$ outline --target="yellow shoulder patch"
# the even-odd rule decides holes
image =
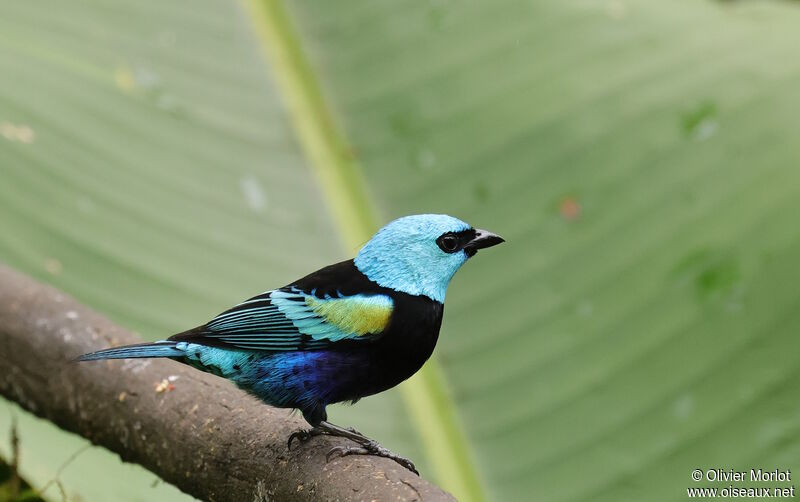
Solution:
[[[393,302],[390,297],[383,295],[375,295],[369,296],[358,295],[350,297],[327,299],[320,299],[310,296],[306,297],[306,303],[314,312],[328,323],[335,326],[345,333],[358,335],[375,334],[382,332],[388,325],[392,314]]]

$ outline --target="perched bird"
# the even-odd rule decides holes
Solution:
[[[352,428],[342,428],[327,421],[326,406],[333,403],[352,401],[392,388],[418,371],[434,350],[441,324],[446,290],[454,273],[479,250],[504,242],[503,238],[447,215],[424,214],[401,217],[382,228],[360,250],[355,258],[328,266],[281,288],[265,292],[227,310],[205,324],[158,342],[112,348],[80,356],[78,360],[167,357],[229,379],[272,406],[299,409],[312,428],[292,434],[288,441],[324,434],[349,438],[360,446],[333,448],[328,455],[370,454],[391,458],[415,472],[414,463],[389,451]]]

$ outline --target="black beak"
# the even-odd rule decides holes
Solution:
[[[463,247],[468,256],[471,257],[475,255],[479,249],[487,248],[504,242],[504,239],[500,236],[486,230],[479,229],[475,229],[476,235]]]

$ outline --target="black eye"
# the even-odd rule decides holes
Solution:
[[[455,252],[458,248],[459,243],[458,239],[455,235],[449,234],[444,234],[437,239],[437,244],[443,251],[447,253],[451,253]]]

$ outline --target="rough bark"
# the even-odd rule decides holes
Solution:
[[[141,342],[137,337],[60,292],[0,265],[0,394],[20,404],[25,409],[120,455],[123,460],[138,463],[196,498],[213,501],[320,500],[452,500],[452,496],[388,459],[363,456],[336,458],[326,463],[325,455],[332,446],[349,444],[342,438],[317,437],[288,451],[286,443],[290,433],[307,426],[301,418],[258,402],[223,379],[193,369],[173,361],[141,359],[77,363],[71,361],[75,356],[106,347]]]

